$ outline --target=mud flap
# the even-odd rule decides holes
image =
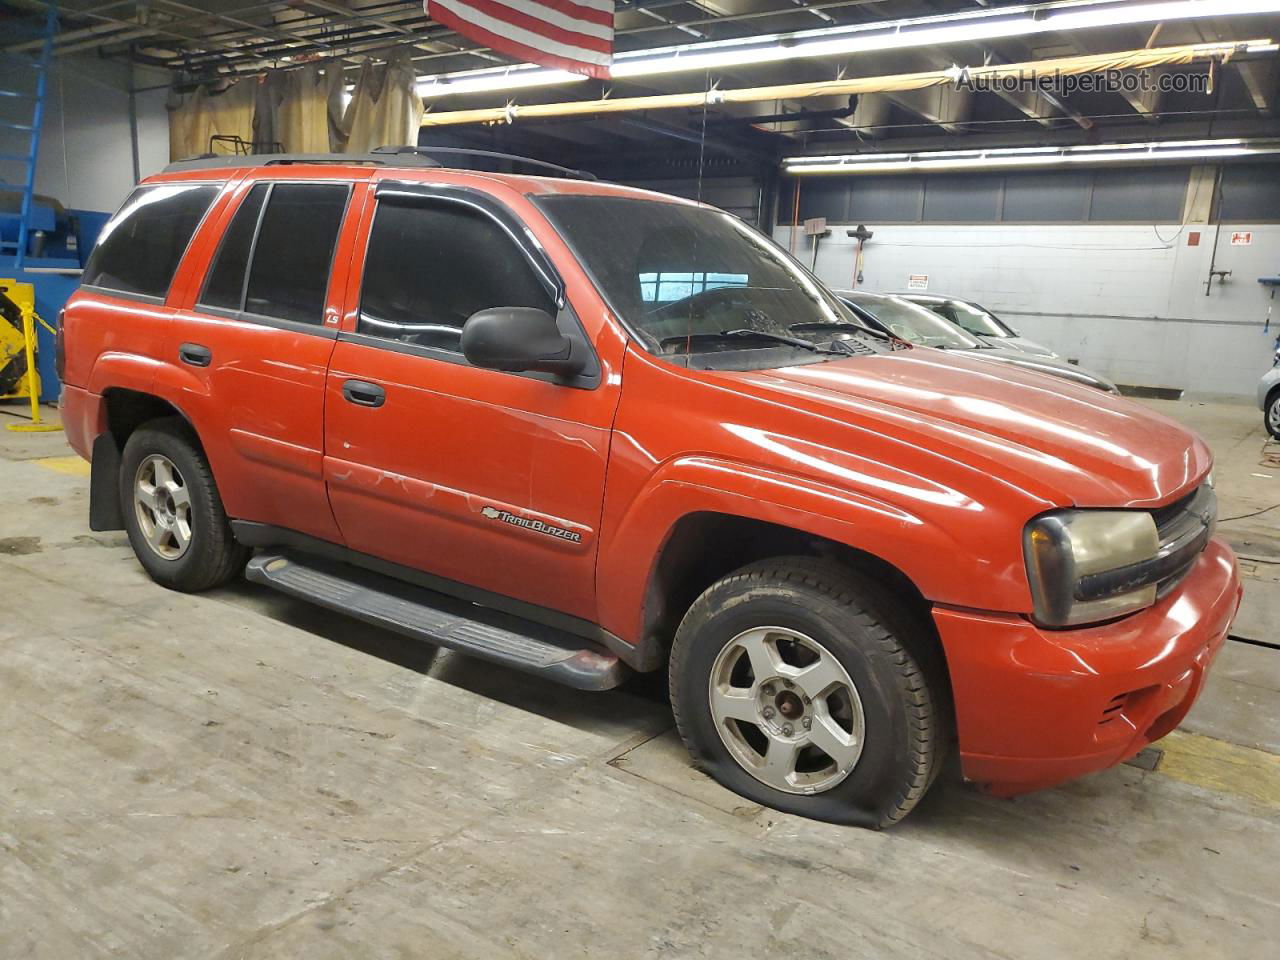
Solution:
[[[100,434],[95,438],[92,449],[90,487],[89,526],[92,531],[111,531],[124,529],[119,493],[121,462],[121,453],[113,435],[108,432]]]

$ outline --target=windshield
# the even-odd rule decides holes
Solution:
[[[969,333],[980,336],[1007,338],[1013,335],[993,314],[976,305],[961,301],[948,301],[946,305],[956,323]]]
[[[838,355],[879,352],[889,345],[854,329],[859,320],[802,267],[773,242],[738,219],[716,209],[669,202],[600,195],[548,195],[535,198],[585,266],[610,305],[649,351],[686,365],[724,369],[755,369],[828,360]],[[841,349],[813,349],[814,345],[830,345],[839,339]]]
[[[854,306],[863,310],[880,322],[888,331],[913,344],[948,349],[976,349],[984,346],[981,342],[926,308],[896,297],[855,293],[850,293],[845,296]]]

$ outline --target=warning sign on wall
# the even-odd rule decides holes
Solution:
[[[1230,242],[1231,245],[1251,245],[1252,239],[1252,233],[1248,231],[1240,231],[1231,233]]]
[[[924,274],[914,274],[909,276],[907,285],[909,290],[927,290],[928,286],[928,275]]]

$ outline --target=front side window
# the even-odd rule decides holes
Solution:
[[[103,230],[85,269],[82,283],[123,293],[163,298],[191,239],[218,191],[217,185],[177,183],[145,186],[136,190]]]
[[[859,321],[825,287],[769,239],[731,215],[713,208],[609,195],[544,195],[535,200],[574,250],[613,309],[649,351],[680,364],[721,369],[755,369],[821,361],[852,353],[876,352],[883,343],[858,332]],[[859,345],[835,349],[833,341],[859,338]]]
[[[415,201],[383,198],[378,203],[367,250],[357,331],[362,334],[459,353],[462,326],[473,313],[488,308],[510,306],[536,307],[555,315],[555,303],[520,249],[493,219],[463,204],[442,200],[420,199]]]

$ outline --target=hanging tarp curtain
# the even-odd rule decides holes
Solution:
[[[527,105],[512,104],[501,108],[429,112],[422,118],[423,127],[513,121],[518,118],[542,118],[679,108],[701,108],[704,104],[741,103],[803,99],[811,97],[905,91],[957,83],[956,69],[737,89],[721,89],[675,94]],[[965,72],[975,81],[1021,76],[1072,75],[1182,64],[1208,59],[1227,60],[1239,46],[1238,42],[1185,45],[969,68]],[[1249,43],[1269,43],[1263,39]]]
[[[342,123],[347,137],[344,152],[361,154],[379,146],[391,144],[415,144],[423,112],[423,103],[416,91],[416,75],[408,51],[402,51],[384,64],[363,63]]]
[[[184,98],[170,97],[170,159],[175,160],[211,152],[237,153],[237,144],[229,140],[219,141],[213,137],[235,138],[254,152],[318,153],[335,152],[362,152],[386,144],[416,144],[423,106],[416,92],[416,78],[407,55],[399,54],[386,64],[363,63],[350,102],[344,106],[344,79],[342,66],[334,62],[273,71],[233,82],[219,93],[203,86]]]

